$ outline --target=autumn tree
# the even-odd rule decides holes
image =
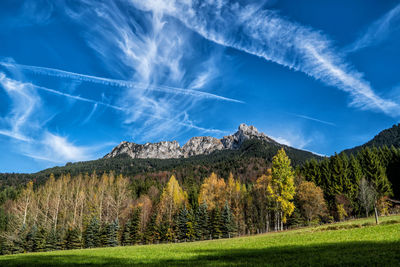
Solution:
[[[300,205],[300,209],[303,215],[306,219],[309,224],[313,220],[319,216],[323,216],[327,210],[326,204],[323,196],[323,192],[321,188],[317,186],[312,182],[302,181],[297,189],[297,198]]]
[[[266,173],[257,179],[253,191],[254,193],[253,200],[255,204],[250,205],[251,207],[255,206],[259,206],[260,209],[259,212],[260,221],[264,221],[264,226],[265,232],[270,232],[270,221],[272,217],[271,213],[274,209],[273,207],[275,202],[272,194],[271,193],[271,186],[272,176],[271,169],[267,169]]]
[[[271,184],[269,187],[269,192],[274,199],[276,204],[277,217],[276,215],[277,223],[277,229],[283,229],[283,223],[285,223],[288,215],[289,217],[294,210],[294,205],[292,201],[294,197],[295,193],[294,178],[294,172],[291,166],[291,163],[283,148],[278,151],[278,153],[273,157],[272,166],[272,175]]]
[[[165,213],[168,221],[172,221],[174,214],[179,210],[181,206],[187,202],[187,195],[185,191],[181,188],[178,182],[175,177],[176,176],[172,176],[168,182],[165,187],[161,195],[159,206],[158,220],[160,220]]]
[[[230,173],[226,187],[227,196],[228,203],[234,217],[236,225],[235,227],[240,235],[240,231],[244,231],[245,225],[244,214],[243,210],[244,210],[243,204],[245,196],[247,192],[246,186],[239,181],[234,179],[232,173]]]
[[[220,178],[214,173],[213,173],[204,180],[200,188],[200,192],[198,200],[199,204],[206,203],[208,208],[208,210],[212,210],[219,206],[219,207],[223,207],[226,201],[227,194],[226,189],[226,184],[224,179]]]

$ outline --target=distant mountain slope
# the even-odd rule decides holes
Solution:
[[[310,152],[297,149],[276,143],[258,139],[246,139],[241,145],[239,149],[231,150],[218,150],[206,155],[199,155],[186,158],[156,159],[146,159],[136,158],[134,159],[123,153],[115,157],[98,159],[98,160],[70,163],[62,167],[56,167],[44,170],[34,174],[0,174],[0,181],[3,185],[8,184],[16,184],[23,183],[34,178],[39,183],[47,179],[51,173],[57,176],[61,174],[69,173],[74,176],[80,173],[91,173],[95,171],[99,174],[106,172],[113,171],[118,174],[121,174],[133,177],[138,176],[143,176],[147,177],[157,175],[161,173],[163,178],[173,173],[179,178],[190,176],[195,179],[200,179],[206,177],[213,171],[223,177],[227,177],[231,171],[235,176],[243,181],[255,179],[264,172],[271,162],[273,157],[282,146],[291,159],[294,166],[297,166],[312,158],[320,159],[321,157]]]
[[[365,147],[370,147],[374,146],[379,147],[385,146],[385,145],[389,147],[393,146],[397,148],[400,148],[400,124],[396,125],[393,125],[391,128],[383,130],[372,139],[366,143],[362,145],[349,149],[344,150],[344,152],[349,154],[356,153]]]

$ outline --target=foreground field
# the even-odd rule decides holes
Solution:
[[[307,228],[277,233],[272,233],[248,237],[188,243],[106,248],[23,254],[0,257],[0,266],[31,266],[35,265],[48,266],[103,265],[119,266],[124,265],[139,266],[143,265],[160,266],[182,265],[203,266],[222,266],[237,265],[241,266],[258,265],[269,266],[319,265],[396,266],[400,266],[400,216],[383,217],[379,226],[372,225],[373,219],[365,219],[326,226]]]

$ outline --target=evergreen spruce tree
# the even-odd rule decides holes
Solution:
[[[387,176],[389,181],[391,182],[393,191],[393,195],[395,199],[400,199],[400,149],[396,149],[393,145],[390,150],[391,150],[391,153],[392,157],[390,162],[387,167]]]
[[[132,245],[131,233],[131,220],[128,220],[123,227],[123,229],[121,235],[121,245],[126,246]]]
[[[391,185],[386,175],[386,171],[382,163],[379,158],[379,150],[375,147],[371,149],[368,147],[362,150],[359,154],[360,159],[363,169],[363,173],[368,182],[371,184],[376,193],[376,197],[374,202],[374,206],[376,223],[379,224],[378,218],[378,214],[376,204],[379,199],[384,196],[388,196],[392,195]]]
[[[158,231],[156,222],[157,216],[156,214],[153,214],[151,218],[146,227],[146,229],[144,233],[143,240],[144,243],[149,244],[156,242],[156,241],[158,238]]]
[[[166,216],[163,216],[162,220],[159,223],[158,229],[160,241],[162,242],[166,242],[170,241],[170,233],[169,231],[170,227],[170,223],[166,218]]]
[[[10,252],[11,254],[15,254],[24,252],[28,251],[26,249],[27,245],[26,244],[26,240],[27,232],[25,224],[19,231],[15,240],[13,240],[11,245],[10,246]]]
[[[131,220],[130,229],[130,237],[132,244],[137,244],[141,240],[140,231],[140,222],[141,208],[137,208],[134,212]]]
[[[46,231],[42,228],[40,229],[39,229],[36,235],[34,243],[35,245],[35,251],[40,252],[42,252],[46,250]]]
[[[189,214],[187,208],[186,210],[186,206],[184,206],[180,211],[177,217],[177,224],[176,222],[178,233],[178,239],[182,241],[187,241],[188,226],[187,224],[189,221]]]
[[[118,236],[119,224],[118,219],[115,219],[110,225],[109,223],[108,230],[108,234],[107,232],[108,237],[107,244],[108,246],[113,247],[118,246]]]
[[[100,229],[100,243],[102,247],[106,247],[108,246],[108,242],[109,238],[108,239],[109,227],[109,223],[105,223],[107,222],[103,223]]]
[[[307,161],[304,165],[302,169],[302,173],[307,180],[310,181],[314,182],[316,185],[320,185],[321,183],[321,176],[320,167],[316,159],[312,158],[311,160]]]
[[[65,248],[68,249],[78,249],[82,247],[81,241],[81,237],[79,229],[70,227],[70,228],[67,229],[65,239]]]
[[[204,201],[199,207],[196,215],[197,219],[197,225],[196,223],[197,233],[201,240],[205,240],[210,239],[210,233],[209,216],[207,208],[208,208],[206,203]]]
[[[37,226],[35,225],[34,224],[28,232],[26,236],[24,245],[25,251],[30,252],[34,252],[36,251],[35,246],[36,237],[37,233]]]
[[[328,158],[324,158],[320,163],[321,177],[321,184],[316,186],[320,186],[323,190],[325,199],[330,207],[335,206],[334,200],[335,200],[335,191],[332,187],[331,170],[330,165],[330,161]]]
[[[353,154],[351,154],[349,162],[349,178],[351,185],[351,189],[349,193],[349,197],[352,202],[353,208],[359,211],[358,200],[359,186],[358,186],[363,175],[360,163],[359,162]]]
[[[218,206],[211,212],[211,235],[212,239],[217,239],[221,238],[222,234],[221,230],[222,226],[221,212]]]
[[[46,241],[45,250],[48,251],[58,250],[62,249],[62,242],[61,235],[56,230],[52,229],[47,233],[46,237]]]
[[[42,229],[39,230],[35,223],[32,227],[26,236],[25,245],[25,247],[26,251],[31,252],[35,252],[44,251],[45,249],[46,242],[45,241],[45,231]]]
[[[344,181],[346,173],[344,166],[344,163],[342,159],[339,155],[335,153],[335,155],[330,158],[331,181],[331,182],[329,191],[332,196],[335,196],[341,194],[344,190]]]
[[[360,154],[360,160],[365,178],[369,181],[377,192],[378,193],[378,197],[387,196],[391,195],[392,193],[391,185],[387,178],[386,174],[385,169],[379,158],[379,153],[376,147],[371,149],[367,147],[362,150]]]
[[[230,208],[228,204],[229,203],[226,203],[223,209],[222,214],[222,225],[221,229],[222,235],[224,238],[232,238],[235,231],[235,224],[233,216]]]
[[[83,234],[84,247],[86,248],[90,248],[99,247],[100,245],[100,223],[97,217],[93,216],[86,228]]]
[[[0,237],[0,255],[6,255],[11,253],[11,250],[12,246],[5,237],[1,236]]]

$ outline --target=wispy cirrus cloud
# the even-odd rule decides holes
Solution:
[[[400,30],[400,3],[392,9],[370,25],[359,37],[359,38],[345,49],[346,52],[354,52],[364,48],[377,45],[383,42]]]
[[[223,131],[198,126],[189,118],[190,112],[203,99],[210,99],[241,103],[240,101],[210,93],[204,91],[217,74],[210,72],[213,63],[213,52],[206,54],[198,52],[192,42],[196,36],[179,22],[161,13],[146,13],[134,8],[127,2],[102,2],[86,0],[79,7],[66,5],[65,12],[72,20],[88,29],[84,36],[88,46],[94,50],[111,72],[118,76],[125,76],[125,82],[117,84],[123,87],[122,97],[118,101],[118,105],[127,109],[124,124],[133,126],[141,139],[151,136],[158,139],[178,134],[188,128],[203,132]],[[153,114],[144,117],[143,114]],[[156,92],[161,92],[169,94],[160,94]],[[137,129],[139,124],[141,129]]]
[[[94,147],[77,146],[72,143],[65,137],[52,133],[43,126],[40,122],[44,114],[42,107],[42,102],[37,92],[38,87],[31,84],[17,81],[6,76],[4,73],[0,72],[0,85],[11,99],[12,107],[10,111],[1,119],[1,124],[0,135],[9,137],[14,142],[21,153],[32,158],[58,163],[62,163],[66,161],[88,160],[92,158],[95,151]]]
[[[389,99],[385,99],[375,92],[369,82],[363,78],[363,74],[357,71],[334,46],[329,38],[319,31],[292,21],[282,16],[274,10],[263,9],[265,1],[255,4],[247,4],[247,2],[222,0],[214,2],[210,1],[159,0],[150,1],[131,0],[132,5],[142,10],[158,14],[164,14],[175,18],[182,22],[185,26],[207,39],[223,46],[237,49],[246,53],[254,55],[296,71],[300,71],[329,86],[335,87],[351,95],[350,105],[363,110],[371,110],[384,113],[390,116],[400,116],[400,106],[395,102]]]

